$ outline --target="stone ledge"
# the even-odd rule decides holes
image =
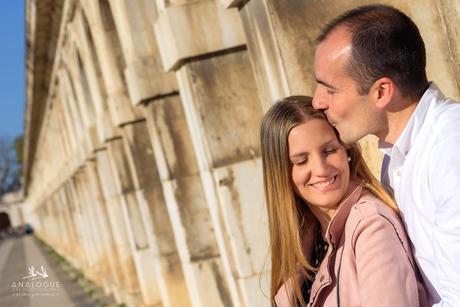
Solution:
[[[237,9],[226,9],[218,1],[207,1],[187,5],[175,6],[171,6],[160,12],[159,17],[155,26],[155,32],[163,64],[166,71],[177,70],[187,59],[214,52],[245,45],[246,42],[242,25]]]

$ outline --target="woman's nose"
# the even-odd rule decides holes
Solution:
[[[326,159],[324,158],[326,157],[318,157],[312,160],[312,175],[321,177],[323,176],[327,176],[329,167]]]

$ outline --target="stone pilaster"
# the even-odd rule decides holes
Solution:
[[[114,240],[115,248],[117,252],[119,260],[118,266],[122,274],[122,286],[116,289],[115,295],[118,301],[122,301],[130,305],[132,305],[139,301],[140,297],[140,290],[131,245],[129,238],[128,231],[131,231],[126,223],[125,214],[122,203],[126,201],[119,193],[117,189],[117,183],[115,182],[116,174],[112,168],[109,156],[106,149],[96,151],[96,158],[98,173],[100,180],[102,191],[105,201]]]
[[[89,0],[81,0],[80,2],[88,22],[94,43],[98,60],[100,64],[102,76],[105,84],[109,108],[113,123],[117,126],[126,123],[134,121],[139,118],[140,112],[132,107],[131,102],[129,101],[126,82],[123,73],[126,67],[126,63],[123,56],[118,34],[108,0],[95,1]]]
[[[241,22],[236,9],[226,10],[219,1],[203,1],[198,3],[168,6],[158,10],[159,16],[155,28],[165,68],[176,72],[185,117],[194,153],[197,160],[196,165],[211,221],[216,235],[222,272],[225,277],[225,286],[230,296],[231,304],[235,306],[253,306],[267,304],[266,299],[259,289],[259,280],[267,248],[267,225],[263,203],[261,180],[260,152],[258,146],[258,128],[260,119],[263,113],[249,59],[245,48],[245,39]],[[242,206],[249,202],[253,206]],[[178,19],[182,22],[171,22]]]

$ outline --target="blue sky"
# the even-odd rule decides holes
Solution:
[[[24,120],[25,94],[25,32],[24,6],[25,0],[0,0],[0,35],[2,43],[0,49],[0,137],[5,137],[12,138],[23,133]]]

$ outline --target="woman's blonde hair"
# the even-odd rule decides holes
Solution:
[[[279,288],[290,279],[295,281],[291,283],[296,297],[291,297],[293,305],[298,300],[303,307],[305,303],[296,277],[300,273],[306,278],[312,279],[312,274],[316,269],[306,260],[302,250],[302,237],[307,226],[317,222],[305,201],[294,192],[291,176],[292,165],[289,158],[288,135],[292,128],[310,119],[318,119],[327,120],[324,114],[312,107],[312,98],[307,96],[291,96],[278,101],[271,107],[262,120],[260,135],[262,156],[264,188],[269,221],[271,260],[271,282],[270,297],[272,301]],[[363,158],[358,143],[346,147],[350,159],[350,176],[363,182],[364,187],[389,206],[397,210],[395,203],[371,173]]]

